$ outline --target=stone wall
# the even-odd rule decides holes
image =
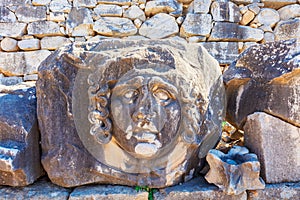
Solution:
[[[222,1],[200,0],[159,0],[155,1],[137,0],[1,0],[0,5],[0,83],[8,84],[25,80],[36,80],[37,67],[53,51],[63,45],[78,41],[92,41],[110,38],[153,39],[175,38],[177,40],[182,39],[191,42],[201,42],[222,65],[230,64],[245,48],[253,44],[300,37],[300,0],[244,0]],[[3,78],[3,76],[18,76],[18,78]]]

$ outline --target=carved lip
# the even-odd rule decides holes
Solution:
[[[133,137],[134,137],[140,142],[156,143],[154,142],[157,140],[157,136],[158,132],[141,131],[140,131],[136,132],[133,133]]]

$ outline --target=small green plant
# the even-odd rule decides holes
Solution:
[[[154,198],[153,194],[158,191],[156,190],[158,189],[152,188],[147,187],[149,186],[135,186],[135,190],[138,192],[140,191],[144,191],[148,192],[148,200],[153,200]]]

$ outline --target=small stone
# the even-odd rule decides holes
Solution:
[[[26,51],[31,50],[36,50],[40,49],[40,40],[38,39],[27,39],[29,40],[24,40],[18,41],[18,47],[21,49]]]
[[[46,12],[47,8],[44,6],[20,6],[15,12],[15,13],[17,17],[19,22],[24,22],[28,23],[30,22],[46,20]]]
[[[261,3],[264,3],[264,7],[267,8],[269,8],[276,9],[276,10],[287,5],[292,4],[296,4],[297,2],[297,0],[261,0]]]
[[[256,29],[245,26],[238,25],[234,23],[222,22],[216,22],[213,28],[210,36],[208,40],[209,41],[234,41],[238,42],[243,41],[243,42],[250,41],[255,41],[255,42],[259,41],[263,39],[263,31],[259,29]]]
[[[276,26],[274,30],[275,38],[276,42],[278,40],[286,40],[296,38],[300,39],[300,18],[294,18],[296,19],[292,19],[285,21],[280,21]]]
[[[258,28],[262,30],[265,32],[273,32],[272,28],[269,26],[263,25]]]
[[[199,14],[207,14],[209,11],[209,9],[211,5],[211,0],[195,0],[193,1],[194,3],[194,13]]]
[[[140,28],[143,22],[139,19],[135,19],[134,21],[134,25],[138,28]]]
[[[42,6],[47,5],[52,1],[50,0],[32,0],[32,5],[37,6]]]
[[[38,79],[38,74],[28,74],[30,75],[25,74],[24,77],[24,81],[37,81]]]
[[[95,23],[93,27],[93,30],[102,35],[108,36],[125,37],[123,36],[135,35],[137,31],[137,29],[131,20],[126,18],[112,17],[103,17],[98,20]]]
[[[88,8],[75,8],[74,6],[68,15],[66,22],[66,30],[69,35],[74,36],[84,36],[93,35],[94,32],[92,27],[93,21],[90,11]]]
[[[138,19],[142,21],[145,21],[146,19],[146,17],[143,10],[139,7],[135,5],[134,5],[130,7],[124,12],[124,17],[128,18],[133,20]]]
[[[173,0],[158,0],[156,1],[149,1],[146,3],[145,12],[146,16],[151,16],[155,15],[159,13],[168,13],[172,15],[173,12],[173,16],[180,16],[182,13],[182,6],[177,1]]]
[[[14,39],[6,37],[6,38],[3,39],[0,44],[1,44],[1,48],[3,51],[12,52],[18,51],[18,49],[19,49],[17,45],[18,41]]]
[[[255,17],[255,13],[251,12],[253,11],[247,10],[245,14],[242,16],[242,20],[240,22],[241,25],[246,25],[250,23],[254,18]]]
[[[181,25],[183,23],[184,19],[185,18],[181,16],[177,18],[176,21],[178,25]]]
[[[209,14],[187,14],[185,19],[181,27],[180,31],[180,35],[183,37],[189,37],[198,35],[203,36],[209,36],[212,26],[212,16]]]
[[[258,15],[256,16],[255,21],[263,25],[267,25],[273,28],[280,19],[279,14],[276,10],[268,8],[262,8]]]
[[[130,4],[131,6],[132,0],[97,0],[98,5],[99,3],[102,4],[110,4],[121,5],[121,6],[125,5],[129,6]]]
[[[91,24],[81,24],[79,25],[73,29],[71,35],[76,37],[87,36],[93,36],[94,34],[93,25]]]
[[[211,4],[210,11],[213,17],[213,20],[216,21],[235,22],[239,22],[241,17],[241,15],[239,11],[240,10],[238,6],[235,4],[229,1],[227,2],[223,2],[215,1]]]
[[[270,42],[274,42],[275,41],[275,37],[274,33],[270,32],[265,32],[264,35],[263,43]]]
[[[49,19],[50,21],[59,22],[63,22],[65,21],[65,17],[63,12],[50,12]]]
[[[259,27],[257,23],[253,23],[253,21],[250,25],[251,28],[255,28],[255,29]]]
[[[195,43],[202,42],[206,41],[206,37],[204,36],[191,36],[193,37],[189,37],[188,40],[189,43]]]
[[[281,20],[288,20],[293,18],[300,17],[300,5],[298,4],[294,4],[292,5],[288,5],[279,9],[278,12]]]
[[[23,82],[23,78],[21,77],[3,77],[2,73],[0,76],[0,85],[11,86],[12,85],[16,85],[22,82]],[[0,170],[1,172],[1,167]],[[1,139],[0,141],[1,143]],[[1,186],[1,182],[0,184]],[[1,86],[0,87],[1,89]]]
[[[247,6],[241,6],[240,8],[239,6],[240,12],[243,16],[248,10],[249,10]]]
[[[54,36],[63,35],[60,30],[60,28],[58,24],[54,22],[50,21],[36,21],[38,22],[33,22],[28,24],[27,28],[28,34],[33,35],[37,37]]]
[[[96,7],[97,1],[95,0],[73,0],[73,6],[76,7],[83,7],[92,8]]]
[[[3,7],[1,5],[0,10],[0,23],[5,22],[16,22],[16,17],[14,13],[8,9],[9,8]]]
[[[253,4],[248,5],[249,10],[250,10],[256,15],[260,12],[260,8],[257,3],[253,3]]]
[[[163,13],[158,13],[160,14],[155,15],[143,23],[139,30],[139,34],[146,37],[153,39],[160,39],[168,37],[177,34],[179,30],[178,25],[175,20],[175,18],[167,14]]]
[[[69,4],[68,0],[52,0],[49,7],[52,12],[66,12],[66,13],[70,12],[72,7],[71,4]]]
[[[56,49],[64,45],[66,45],[71,44],[71,43],[70,39],[65,37],[59,36],[55,36],[53,37],[45,37],[41,39],[41,49],[55,50]]]
[[[100,16],[115,17],[121,17],[123,13],[123,10],[121,6],[115,5],[103,4],[99,4],[94,10],[95,13]]]
[[[14,38],[19,38],[25,34],[26,30],[27,23],[22,23],[14,22],[16,23],[4,22],[6,23],[1,23],[0,30],[1,36],[13,37]]]

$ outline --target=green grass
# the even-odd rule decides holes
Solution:
[[[158,190],[154,188],[150,188],[147,186],[135,186],[135,190],[138,192],[140,191],[144,191],[148,192],[148,200],[153,200],[154,198],[153,194],[158,191]]]

